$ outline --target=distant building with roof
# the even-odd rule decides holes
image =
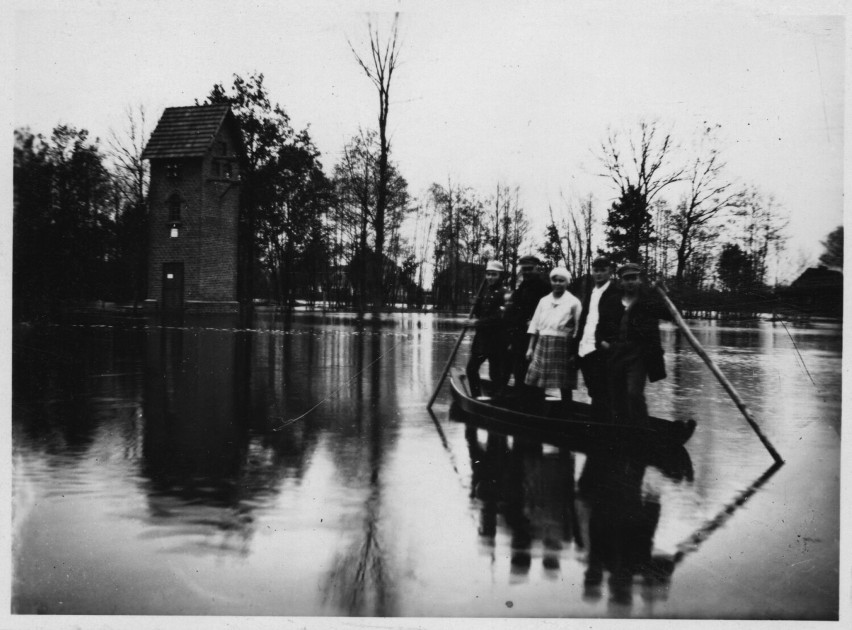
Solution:
[[[786,298],[801,309],[807,312],[838,316],[842,316],[843,306],[843,271],[822,266],[818,267],[806,269],[790,286],[785,292]]]
[[[150,161],[148,293],[146,307],[166,311],[233,312],[238,310],[237,292],[238,270],[238,222],[240,199],[240,166],[244,152],[240,128],[228,104],[173,107],[165,109],[141,157]]]

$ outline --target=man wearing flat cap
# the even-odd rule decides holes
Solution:
[[[531,394],[538,391],[524,384],[528,363],[525,357],[529,344],[528,328],[539,301],[551,292],[550,284],[543,278],[538,269],[540,264],[539,259],[531,255],[525,255],[518,260],[520,283],[512,293],[509,302],[506,306],[505,319],[508,341],[506,370],[504,372],[504,384],[513,375],[517,392],[522,395]]]
[[[482,364],[487,360],[489,365],[489,376],[495,387],[500,387],[504,381],[504,339],[505,331],[503,323],[504,291],[501,281],[504,270],[502,263],[495,261],[489,261],[486,267],[484,289],[477,298],[472,312],[475,322],[475,334],[466,371],[471,392],[474,397],[483,398],[479,370]]]
[[[609,350],[608,369],[609,388],[612,399],[614,421],[621,424],[646,425],[648,415],[644,392],[646,380],[653,382],[663,379],[666,375],[658,322],[660,318],[670,320],[671,315],[644,286],[642,266],[628,261],[617,270],[622,292],[621,304],[622,310],[617,336],[611,343],[602,342],[602,346]]]
[[[602,256],[595,259],[592,263],[592,279],[595,285],[582,299],[582,313],[579,321],[576,354],[578,358],[578,364],[592,402],[592,418],[597,421],[607,422],[611,420],[611,412],[607,368],[609,352],[602,344],[610,344],[616,340],[624,308],[621,303],[621,290],[617,281],[612,278],[613,267],[610,259]]]

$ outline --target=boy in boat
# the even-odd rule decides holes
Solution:
[[[622,292],[620,307],[621,314],[616,338],[612,341],[602,340],[600,346],[609,352],[607,364],[609,391],[613,405],[613,419],[617,424],[646,425],[648,416],[644,390],[646,380],[653,382],[663,379],[666,375],[658,323],[659,319],[673,319],[668,312],[644,286],[642,269],[638,264],[629,262],[619,267],[618,274]]]
[[[606,422],[611,418],[610,401],[607,374],[608,350],[602,345],[604,341],[608,345],[616,340],[623,309],[621,302],[621,291],[617,282],[612,280],[612,264],[609,258],[599,257],[592,262],[592,279],[595,287],[583,297],[582,311],[578,326],[576,354],[586,387],[592,403],[592,420]]]
[[[510,302],[506,305],[505,320],[508,340],[507,363],[504,373],[504,386],[510,376],[514,376],[515,389],[522,397],[529,397],[535,390],[524,384],[527,368],[526,354],[529,342],[528,328],[539,301],[551,291],[550,285],[540,274],[538,268],[541,262],[535,256],[527,255],[519,259],[520,284],[511,294]]]
[[[489,374],[492,384],[498,387],[503,383],[504,343],[503,311],[504,305],[504,290],[500,281],[504,270],[503,265],[497,261],[491,261],[486,265],[485,280],[486,285],[481,295],[477,297],[473,310],[474,324],[476,330],[472,345],[471,353],[466,369],[471,395],[479,399],[489,399],[482,394],[479,370],[482,364],[487,360],[489,364]]]

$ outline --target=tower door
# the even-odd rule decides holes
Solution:
[[[182,311],[184,302],[184,264],[180,262],[163,263],[162,298],[162,309],[165,311]]]

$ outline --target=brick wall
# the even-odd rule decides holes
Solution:
[[[236,300],[237,290],[237,256],[238,234],[239,194],[238,168],[235,157],[234,143],[229,128],[222,126],[204,162],[205,175],[203,192],[204,206],[203,220],[204,224],[204,236],[199,247],[199,263],[204,272],[199,279],[199,294],[206,300]],[[230,174],[224,171],[226,166],[230,166]]]
[[[179,160],[151,159],[151,179],[149,195],[150,220],[149,297],[160,304],[162,297],[162,271],[164,263],[184,262],[184,301],[236,301],[239,188],[236,163],[234,159],[234,128],[222,128],[204,158],[187,158]],[[169,199],[176,192],[182,200],[177,239],[170,236]],[[169,177],[170,164],[178,164],[179,177]],[[232,163],[230,176],[222,169],[221,164]]]

